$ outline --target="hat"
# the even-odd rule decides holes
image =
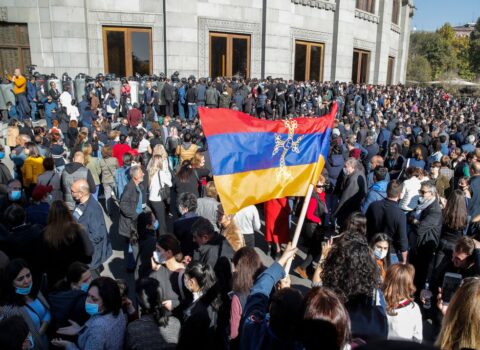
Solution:
[[[335,137],[340,136],[340,130],[338,128],[334,128],[332,131],[332,135]]]
[[[34,188],[34,189],[32,193],[32,197],[34,201],[39,201],[43,198],[44,198],[46,194],[50,193],[52,190],[52,186],[38,185]]]

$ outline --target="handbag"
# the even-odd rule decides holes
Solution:
[[[158,171],[157,174],[160,188],[158,194],[161,198],[163,202],[164,201],[168,204],[170,204],[170,188],[167,186],[162,185],[162,182],[160,176],[160,171]]]
[[[202,182],[197,173],[196,169],[194,169],[194,173],[196,177],[197,181],[198,192],[199,194],[199,198],[203,198],[205,195],[205,187]]]

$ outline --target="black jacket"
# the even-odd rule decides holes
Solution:
[[[341,227],[343,224],[351,213],[360,210],[361,204],[366,195],[367,186],[365,176],[360,171],[356,170],[349,176],[347,176],[342,172],[336,182],[335,193],[339,195],[339,201],[333,214],[337,219]]]
[[[50,306],[50,312],[52,317],[52,321],[50,328],[55,331],[61,327],[70,326],[69,319],[81,325],[83,325],[90,317],[85,310],[85,302],[87,297],[87,293],[80,290],[73,290],[69,289],[67,290],[60,290],[49,293],[47,299]]]
[[[437,199],[431,205],[426,208],[421,212],[419,220],[420,222],[416,227],[415,232],[415,236],[416,240],[412,245],[417,248],[422,248],[422,251],[426,249],[430,251],[434,251],[438,246],[441,234],[442,226],[442,211]]]
[[[234,252],[232,248],[224,236],[217,234],[214,238],[204,245],[199,246],[194,252],[193,256],[193,260],[201,262],[203,264],[208,264],[212,267],[215,267],[220,257],[225,257],[230,260],[233,258]]]
[[[120,208],[119,234],[127,238],[131,238],[132,232],[136,232],[136,228],[137,224],[136,222],[138,215],[136,211],[139,198],[139,193],[133,180],[130,180],[128,184],[127,184],[121,197],[119,206]]]
[[[181,247],[181,251],[184,256],[188,256],[192,257],[194,251],[196,247],[196,243],[193,242],[193,237],[191,232],[191,228],[198,218],[197,214],[190,212],[175,221],[173,227],[173,232],[176,237],[180,242]]]
[[[372,202],[366,211],[367,225],[367,237],[369,241],[375,234],[380,232],[388,234],[392,239],[395,250],[399,252],[403,252],[408,250],[408,243],[406,226],[407,222],[405,213],[399,208],[398,203],[388,199]]]

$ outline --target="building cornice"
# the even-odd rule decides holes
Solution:
[[[378,24],[379,22],[379,17],[376,15],[369,12],[364,11],[357,9],[355,9],[355,17],[361,19],[374,23]]]
[[[336,9],[336,5],[334,1],[322,0],[291,0],[291,2],[297,5],[309,6],[313,8],[323,9],[324,10],[331,11],[335,11]]]

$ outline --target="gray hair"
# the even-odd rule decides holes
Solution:
[[[437,193],[437,189],[435,183],[432,181],[426,181],[421,184],[421,187],[423,187],[427,189],[433,194],[436,195]]]
[[[136,177],[142,169],[141,168],[139,165],[135,165],[130,168],[130,177],[133,178],[131,179],[136,178]]]

